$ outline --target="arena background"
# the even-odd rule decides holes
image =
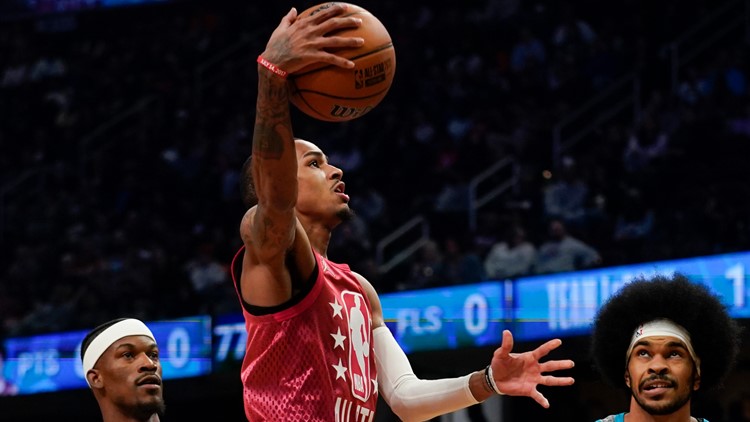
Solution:
[[[562,218],[570,234],[595,250],[597,259],[576,265],[581,270],[750,251],[748,64],[750,9],[747,1],[675,0],[555,1],[477,0],[457,2],[370,0],[357,2],[380,18],[393,36],[398,65],[393,87],[382,104],[365,117],[345,124],[320,123],[294,111],[294,134],[316,141],[342,169],[358,218],[336,231],[328,255],[367,276],[383,295],[534,276],[536,269],[501,276],[489,274],[483,264],[493,246],[505,238],[507,227],[520,227],[539,251],[548,239],[547,222]],[[256,89],[256,57],[279,20],[291,5],[303,10],[315,3],[175,0],[149,1],[15,1],[0,6],[0,341],[86,329],[124,314],[155,322],[205,314],[217,318],[239,310],[226,269],[240,243],[236,232],[243,210],[236,191],[237,174],[250,148]],[[627,409],[627,396],[601,383],[588,357],[589,338],[585,334],[569,335],[553,357],[576,359],[575,387],[544,390],[553,407],[544,411],[529,399],[501,398],[490,400],[483,409],[487,421],[587,421]],[[165,420],[243,420],[238,362],[229,362],[202,376],[166,381],[165,394],[168,410]],[[77,389],[0,398],[0,421],[99,420],[98,407],[89,390]],[[736,410],[750,395],[750,343],[746,329],[740,361],[724,389],[697,397],[694,414],[716,421],[745,421]],[[426,378],[459,375],[486,365],[494,345],[410,352],[416,374]],[[482,420],[464,411],[442,418],[446,421]],[[376,421],[397,420],[382,405]],[[528,350],[542,341],[530,340],[517,343],[517,350]],[[546,274],[569,270],[551,267]]]

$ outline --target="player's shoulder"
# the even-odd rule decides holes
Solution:
[[[239,232],[244,244],[247,245],[249,244],[251,237],[251,230],[254,219],[255,214],[257,210],[257,205],[247,210],[243,216],[240,222]]]
[[[352,274],[357,280],[365,291],[369,294],[373,294],[377,295],[376,291],[372,283],[363,276],[355,271],[351,271]]]
[[[359,282],[364,294],[366,295],[370,304],[371,314],[373,321],[373,327],[377,327],[384,324],[380,299],[376,290],[370,281],[360,274],[353,271],[351,272]]]
[[[241,226],[248,226],[252,224],[253,218],[255,215],[259,206],[255,205],[247,210],[243,216],[242,220],[241,221]]]

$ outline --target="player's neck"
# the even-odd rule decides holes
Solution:
[[[310,241],[312,247],[322,256],[327,259],[327,251],[328,247],[331,237],[331,231],[321,226],[317,226],[311,229],[306,227],[306,232]]]

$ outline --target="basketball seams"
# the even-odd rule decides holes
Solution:
[[[312,107],[307,98],[302,94],[305,93],[310,94],[314,94],[329,98],[361,100],[380,95],[384,95],[388,90],[388,89],[381,90],[376,94],[369,96],[358,98],[341,97],[333,96],[321,92],[309,90],[298,90],[295,84],[294,90],[296,96],[304,105],[308,112],[312,112],[319,116],[323,120],[331,122],[338,122],[339,120],[330,118],[332,117],[325,114]]]
[[[347,97],[333,95],[323,92],[313,90],[309,89],[300,89],[295,87],[296,89],[294,92],[294,94],[304,98],[302,94],[316,94],[326,98],[332,99],[347,100],[365,100],[376,97],[383,94],[385,92],[389,89],[384,89],[372,94],[364,96],[357,97],[345,96]]]

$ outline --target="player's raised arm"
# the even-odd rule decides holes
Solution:
[[[250,234],[261,261],[276,259],[288,249],[293,239],[295,226],[294,209],[297,198],[297,160],[289,111],[289,95],[285,76],[313,63],[322,62],[344,67],[353,67],[351,61],[327,52],[325,48],[361,45],[362,39],[325,36],[333,31],[358,25],[360,19],[342,17],[348,7],[344,4],[337,4],[312,16],[298,19],[296,9],[291,9],[274,31],[258,60],[259,83],[252,151],[252,172],[258,207],[253,217],[252,229]]]
[[[295,207],[298,203],[299,182],[298,177],[300,166],[317,166],[319,160],[303,160],[298,154],[292,130],[287,76],[315,63],[325,63],[336,66],[353,67],[352,61],[330,53],[327,49],[362,45],[362,38],[335,36],[340,30],[361,25],[361,19],[347,16],[348,5],[336,3],[311,16],[300,17],[295,9],[291,9],[281,20],[269,39],[265,49],[257,58],[258,90],[251,157],[243,170],[243,197],[249,208],[240,224],[240,233],[245,248],[242,258],[242,272],[240,278],[240,293],[247,304],[258,306],[276,306],[289,300],[292,294],[292,274],[306,279],[315,263],[308,238],[300,222]],[[293,261],[286,259],[290,255],[295,256]]]

